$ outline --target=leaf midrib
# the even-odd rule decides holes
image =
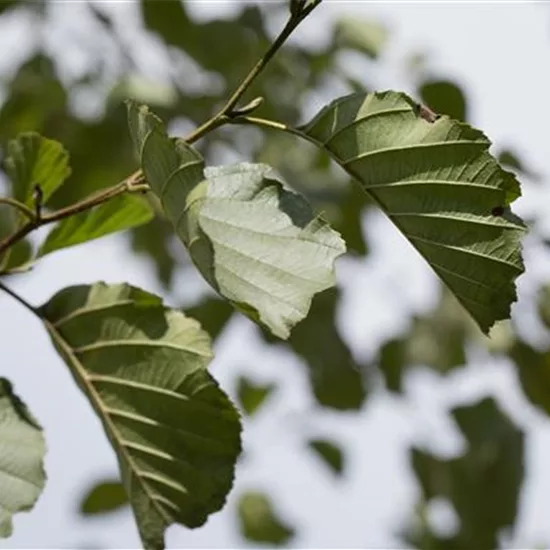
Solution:
[[[42,317],[43,323],[53,339],[61,348],[70,360],[69,364],[74,367],[73,370],[79,377],[87,390],[93,405],[95,406],[104,422],[105,427],[109,431],[119,450],[130,467],[133,474],[139,482],[145,493],[165,523],[169,526],[172,520],[161,507],[151,491],[148,485],[140,474],[140,471],[133,459],[122,443],[123,439],[111,419],[104,407],[100,397],[92,384],[88,379],[86,371],[84,367],[73,353],[71,347],[57,331],[53,325],[44,317]]]

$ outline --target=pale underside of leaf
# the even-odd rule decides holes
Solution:
[[[516,300],[515,280],[523,271],[520,241],[525,232],[525,225],[509,209],[510,203],[520,195],[519,185],[514,175],[502,169],[488,151],[491,142],[479,131],[443,116],[430,121],[419,106],[404,94],[393,92],[384,92],[373,94],[356,94],[339,99],[323,109],[302,131],[315,143],[325,149],[378,203],[384,211],[428,262],[486,333],[497,320],[509,317],[511,303]]]
[[[145,109],[129,104],[130,130],[145,174],[152,189],[160,198],[164,209],[201,273],[216,290],[242,311],[268,327],[277,336],[287,338],[292,327],[306,316],[314,295],[334,285],[334,260],[346,250],[342,239],[323,220],[315,217],[306,201],[283,185],[267,165],[245,164],[204,169],[204,162],[196,151],[180,140],[172,140],[166,136],[160,121]]]
[[[42,430],[28,411],[25,406],[13,391],[10,383],[5,378],[0,378],[0,537],[9,537],[12,533],[12,515],[18,512],[31,509],[44,488],[46,478],[43,463],[46,448]]]
[[[144,545],[148,548],[163,548],[164,531],[171,523],[182,523],[190,527],[202,526],[210,513],[221,509],[232,485],[234,464],[240,451],[240,423],[235,409],[206,369],[212,355],[208,336],[195,321],[174,310],[166,310],[155,297],[128,286],[96,284],[90,287],[72,287],[61,292],[40,310],[54,344],[99,416],[118,457],[123,481],[136,517]]]

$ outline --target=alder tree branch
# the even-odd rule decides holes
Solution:
[[[112,187],[100,191],[88,197],[69,206],[47,214],[42,214],[38,217],[33,214],[31,219],[17,230],[0,241],[0,254],[3,253],[34,230],[42,226],[70,217],[99,205],[117,196],[127,192],[144,192],[150,188],[143,182],[145,181],[141,171],[137,171],[119,183]]]
[[[191,144],[213,130],[227,123],[237,122],[254,110],[262,103],[262,98],[256,98],[247,105],[239,109],[236,108],[239,101],[271,60],[302,21],[320,4],[323,0],[293,0],[291,12],[286,24],[267,51],[250,71],[217,114],[196,129],[183,139],[186,143]],[[7,198],[0,198],[0,203],[8,204],[19,210],[28,218],[27,222],[14,232],[0,241],[0,255],[39,227],[67,218],[92,208],[126,192],[143,192],[149,189],[142,171],[138,170],[117,184],[94,194],[69,206],[47,214],[42,213],[39,198],[34,211],[18,201]],[[277,128],[293,131],[281,124]],[[276,128],[279,123],[265,124]],[[251,118],[248,123],[253,123]]]

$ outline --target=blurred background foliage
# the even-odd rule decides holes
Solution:
[[[287,10],[286,3],[245,3],[234,17],[204,21],[191,17],[187,4],[173,0],[139,2],[140,20],[131,24],[132,35],[102,2],[80,3],[70,35],[54,40],[50,29],[65,3],[0,1],[0,30],[25,19],[35,29],[33,45],[0,68],[0,148],[21,131],[32,130],[62,142],[71,155],[71,180],[56,193],[52,205],[59,208],[121,179],[135,169],[122,98],[130,96],[149,104],[175,134],[182,134],[207,119],[266,48]],[[513,326],[505,326],[491,342],[482,337],[450,293],[441,287],[435,308],[405,321],[403,331],[385,342],[368,358],[356,358],[339,329],[340,288],[316,296],[309,317],[299,325],[285,343],[257,330],[262,345],[297,357],[305,371],[316,407],[350,415],[368,406],[370,396],[388,392],[406,401],[406,377],[413,369],[431,369],[441,377],[466,366],[470,357],[503,357],[514,364],[526,399],[546,414],[550,414],[550,338],[538,347],[516,335]],[[467,443],[463,454],[445,458],[414,445],[409,451],[410,469],[418,482],[420,499],[407,524],[394,526],[404,544],[423,549],[494,549],[502,543],[502,533],[512,531],[518,515],[519,497],[524,479],[524,434],[516,424],[490,397],[448,411]],[[354,90],[377,89],[377,82],[347,69],[346,58],[369,67],[377,63],[392,37],[387,28],[375,21],[344,18],[334,22],[332,34],[314,47],[295,40],[284,48],[250,92],[248,100],[260,95],[266,98],[257,115],[299,125],[309,116],[308,106]],[[211,165],[245,159],[269,163],[341,232],[354,259],[368,258],[370,245],[364,222],[371,208],[368,198],[317,150],[284,134],[264,133],[248,128],[226,128],[206,136],[196,145]],[[176,241],[169,225],[158,209],[156,220],[125,235],[128,248],[151,262],[165,291],[179,298],[179,306],[198,319],[216,340],[238,313],[202,286],[185,252]],[[296,530],[291,516],[259,488],[237,494],[233,512],[245,544],[292,545]],[[468,122],[471,108],[462,86],[447,74],[432,74],[428,60],[418,56],[411,65],[409,91],[434,111]],[[256,380],[235,369],[234,397],[244,413],[245,427],[270,408],[271,395],[281,392],[276,383]],[[75,505],[83,516],[109,514],[126,504],[116,478],[92,482]],[[324,476],[346,477],[346,447],[320,433],[304,434],[303,449],[325,465]],[[539,179],[513,149],[494,147],[500,161],[531,185]],[[442,534],[432,526],[428,509],[433,500],[452,508],[456,521],[450,532]],[[147,48],[161,49],[166,60],[163,76],[147,70]],[[543,287],[538,295],[540,320],[550,330],[550,287]],[[177,285],[193,280],[198,291],[181,296]],[[74,44],[74,62],[59,49],[64,39]]]

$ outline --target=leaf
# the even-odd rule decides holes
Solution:
[[[532,404],[537,407],[550,416],[550,351],[538,351],[523,341],[517,340],[514,344],[509,353],[510,358],[514,361],[523,392]]]
[[[2,14],[6,11],[10,11],[22,3],[21,0],[3,0],[0,4],[0,14]]]
[[[461,457],[444,460],[414,448],[411,455],[413,467],[422,487],[425,500],[440,497],[449,499],[460,519],[460,530],[449,544],[448,548],[498,548],[498,533],[503,527],[513,527],[517,515],[519,498],[523,477],[524,435],[497,406],[493,398],[486,398],[473,405],[458,407],[452,411],[453,417],[468,441],[468,449]]]
[[[344,455],[340,447],[331,441],[323,439],[312,439],[307,442],[312,451],[316,453],[318,457],[322,459],[324,462],[335,474],[340,475],[343,473],[345,463],[344,460]]]
[[[366,237],[363,233],[362,221],[364,212],[369,202],[367,196],[355,185],[350,187],[349,191],[346,193],[345,198],[340,207],[340,218],[333,228],[341,234],[346,244],[348,251],[353,252],[358,256],[365,257],[368,253],[368,245]]]
[[[0,255],[0,272],[7,273],[14,271],[24,270],[31,262],[33,254],[32,247],[29,240],[25,239],[18,242]],[[4,204],[0,204],[0,241],[17,230],[18,224],[18,217],[11,206]]]
[[[395,338],[387,341],[382,345],[379,351],[378,366],[385,380],[386,386],[389,391],[396,393],[402,393],[403,389],[402,386],[405,369],[408,365],[407,346],[406,339]]]
[[[452,295],[447,289],[442,288],[441,298],[436,308],[424,315],[413,320],[413,325],[407,339],[407,361],[412,364],[427,366],[441,374],[445,374],[458,367],[464,366],[467,360],[465,351],[466,339],[473,325],[469,317],[465,315],[463,310]]]
[[[240,404],[246,415],[253,416],[269,397],[276,388],[276,384],[257,384],[252,381],[246,376],[240,376],[237,381],[237,397]]]
[[[92,209],[63,220],[49,233],[45,241],[39,249],[38,258],[55,251],[93,240],[113,233],[126,230],[133,227],[147,223],[153,218],[153,211],[142,198],[126,194],[114,198]]]
[[[386,385],[389,391],[402,394],[402,384],[406,371],[409,367],[418,366],[428,367],[441,374],[446,374],[453,370],[466,364],[466,353],[465,348],[468,335],[474,325],[473,321],[465,313],[457,301],[448,290],[442,288],[441,299],[436,307],[422,316],[414,317],[412,327],[402,336],[388,340],[380,348],[378,359],[378,366],[385,380]]]
[[[287,524],[277,516],[270,499],[263,493],[254,491],[250,491],[241,495],[238,502],[238,516],[241,534],[247,539],[254,542],[266,543],[276,545],[282,545],[289,541],[294,535],[294,529]]]
[[[292,327],[307,315],[313,295],[333,285],[335,280],[333,264],[336,258],[345,252],[345,246],[339,235],[320,219],[314,217],[308,204],[301,196],[285,188],[268,166],[248,164],[211,168],[204,171],[203,158],[185,142],[168,138],[160,122],[147,108],[128,102],[130,132],[144,172],[153,192],[161,199],[164,210],[203,276],[220,294],[246,315],[268,327],[278,337],[287,338]]]
[[[388,31],[386,27],[375,21],[346,16],[339,19],[335,25],[334,38],[335,44],[340,47],[344,47],[356,50],[364,54],[373,59],[377,59],[386,43],[388,38]]]
[[[112,285],[99,283],[89,286],[76,286],[63,289],[39,310],[54,345],[98,415],[118,458],[122,480],[134,512],[144,546],[149,549],[163,548],[164,530],[175,522],[194,528],[204,524],[209,514],[221,509],[233,482],[234,466],[240,450],[240,425],[238,413],[206,369],[212,355],[209,338],[195,321],[163,306],[160,298],[144,291],[124,284]]]
[[[4,378],[0,378],[0,537],[5,538],[9,537],[13,532],[12,518],[13,514],[20,511],[27,511],[32,508],[43,490],[46,479],[43,463],[46,447],[42,429],[33,417],[25,405],[13,391],[11,382]]]
[[[5,160],[5,167],[12,183],[12,192],[14,197],[29,206],[33,204],[34,185],[39,185],[42,193],[42,203],[47,204],[48,200],[71,173],[69,165],[69,156],[67,152],[59,142],[45,138],[34,132],[26,132],[19,135],[17,139],[11,140],[8,145],[8,154]]]
[[[525,232],[525,225],[509,210],[509,204],[520,195],[519,185],[514,175],[503,170],[488,152],[490,141],[479,131],[443,116],[436,119],[426,109],[422,109],[404,94],[390,91],[372,94],[355,94],[338,99],[325,108],[302,130],[308,138],[328,152],[371,196],[428,262],[485,332],[498,320],[509,317],[511,303],[516,300],[515,279],[524,271],[519,241]]]
[[[539,316],[546,328],[550,329],[550,284],[546,284],[538,290],[538,300],[537,307]]]
[[[234,312],[233,308],[227,301],[212,297],[208,297],[197,305],[188,309],[187,315],[197,320],[214,341],[220,335],[224,328],[231,318]]]
[[[300,357],[305,361],[308,369],[312,392],[320,405],[339,410],[357,410],[362,406],[367,396],[366,382],[362,375],[362,366],[356,363],[347,345],[341,338],[335,323],[337,306],[340,294],[337,289],[330,289],[319,294],[314,298],[309,315],[293,331],[287,345]],[[261,334],[268,343],[279,344],[265,329]]]
[[[91,487],[87,491],[80,503],[79,509],[81,514],[85,516],[90,516],[104,514],[116,511],[128,504],[128,498],[123,486],[117,479],[106,479],[96,483]]]
[[[468,117],[468,112],[466,98],[460,87],[455,83],[449,80],[426,80],[419,86],[419,93],[422,100],[431,110],[437,113],[449,115],[453,119],[461,121],[466,121]]]
[[[367,396],[367,387],[362,375],[362,366],[356,363],[346,343],[342,339],[336,326],[336,311],[340,296],[339,289],[333,288],[318,294],[313,300],[311,310],[306,319],[296,326],[287,344],[307,365],[312,391],[319,405],[340,410],[357,410],[361,408]],[[270,343],[277,342],[263,330],[262,335]]]
[[[362,367],[356,363],[347,345],[342,339],[336,326],[336,310],[340,294],[337,289],[331,289],[315,296],[309,316],[295,328],[289,342],[292,349],[297,355],[305,360],[309,369],[310,382],[316,399],[321,405],[339,410],[359,410],[367,397],[366,383],[361,373]]]

